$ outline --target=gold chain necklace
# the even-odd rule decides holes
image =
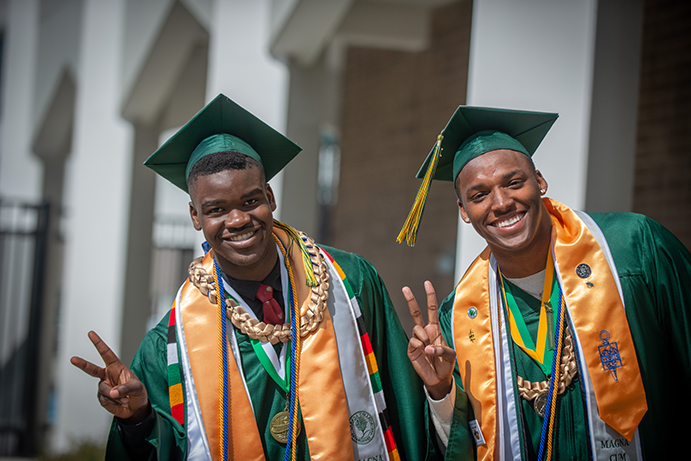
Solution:
[[[560,377],[558,387],[558,394],[562,394],[571,383],[578,370],[576,362],[572,336],[569,327],[565,327],[564,345],[560,363]],[[533,406],[536,412],[540,417],[544,417],[545,408],[548,396],[549,386],[549,381],[547,380],[540,382],[532,382],[525,380],[520,376],[516,374],[516,380],[520,396],[529,401],[534,399]]]
[[[329,283],[329,275],[327,265],[314,240],[302,232],[297,231],[304,242],[310,257],[315,276],[318,282],[316,286],[311,288],[312,292],[307,310],[300,319],[300,337],[304,336],[317,329],[323,318],[323,313],[327,306]],[[289,322],[279,325],[267,324],[258,320],[247,313],[245,309],[230,298],[225,298],[225,304],[227,317],[236,328],[253,339],[273,344],[289,341],[291,334]],[[198,288],[202,295],[207,296],[212,304],[216,305],[216,292],[213,275],[206,272],[201,263],[203,256],[193,260],[188,269],[189,281]]]

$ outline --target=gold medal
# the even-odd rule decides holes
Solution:
[[[272,419],[270,423],[270,432],[274,439],[280,443],[287,444],[290,424],[290,418],[289,411],[285,410],[276,414]],[[300,434],[301,426],[298,419],[296,429],[296,436]]]
[[[542,418],[544,418],[548,397],[548,392],[542,392],[536,396],[533,403],[533,407],[537,414]]]

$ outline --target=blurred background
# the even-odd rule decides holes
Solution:
[[[271,183],[279,202],[277,218],[307,232],[318,241],[364,255],[380,271],[407,331],[411,326],[400,288],[408,284],[420,295],[424,279],[432,280],[441,298],[448,293],[483,246],[470,226],[460,223],[452,183],[434,183],[414,249],[394,242],[420,184],[414,175],[456,107],[462,104],[557,112],[561,115],[533,159],[549,183],[548,196],[585,211],[635,211],[655,217],[691,247],[691,1],[675,0],[0,0],[0,457],[34,457],[42,453],[61,453],[84,441],[103,444],[111,420],[96,400],[96,382],[68,363],[72,354],[100,362],[85,333],[95,329],[128,364],[146,331],[167,311],[193,257],[201,253],[202,236],[191,228],[186,195],[142,166],[144,159],[220,91],[295,141],[305,150]]]

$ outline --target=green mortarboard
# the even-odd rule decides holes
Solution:
[[[236,151],[253,158],[263,166],[267,182],[301,151],[300,147],[224,95],[220,94],[202,109],[163,145],[143,163],[148,167],[187,193],[187,179],[192,166],[205,156],[214,153],[225,151]]]
[[[495,150],[506,149],[520,152],[531,157],[551,127],[558,117],[556,113],[533,112],[503,109],[463,106],[460,105],[438,137],[437,141],[416,176],[423,180],[410,213],[397,239],[399,243],[405,238],[408,244],[413,247],[432,179],[450,181],[454,181],[464,166],[473,159],[481,155]]]

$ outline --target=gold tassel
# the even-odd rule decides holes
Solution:
[[[431,184],[436,171],[441,150],[441,144],[444,136],[440,134],[437,139],[431,161],[424,176],[419,190],[416,196],[414,203],[404,224],[396,240],[399,244],[405,239],[407,245],[413,247],[415,243],[418,229],[421,221]]]

